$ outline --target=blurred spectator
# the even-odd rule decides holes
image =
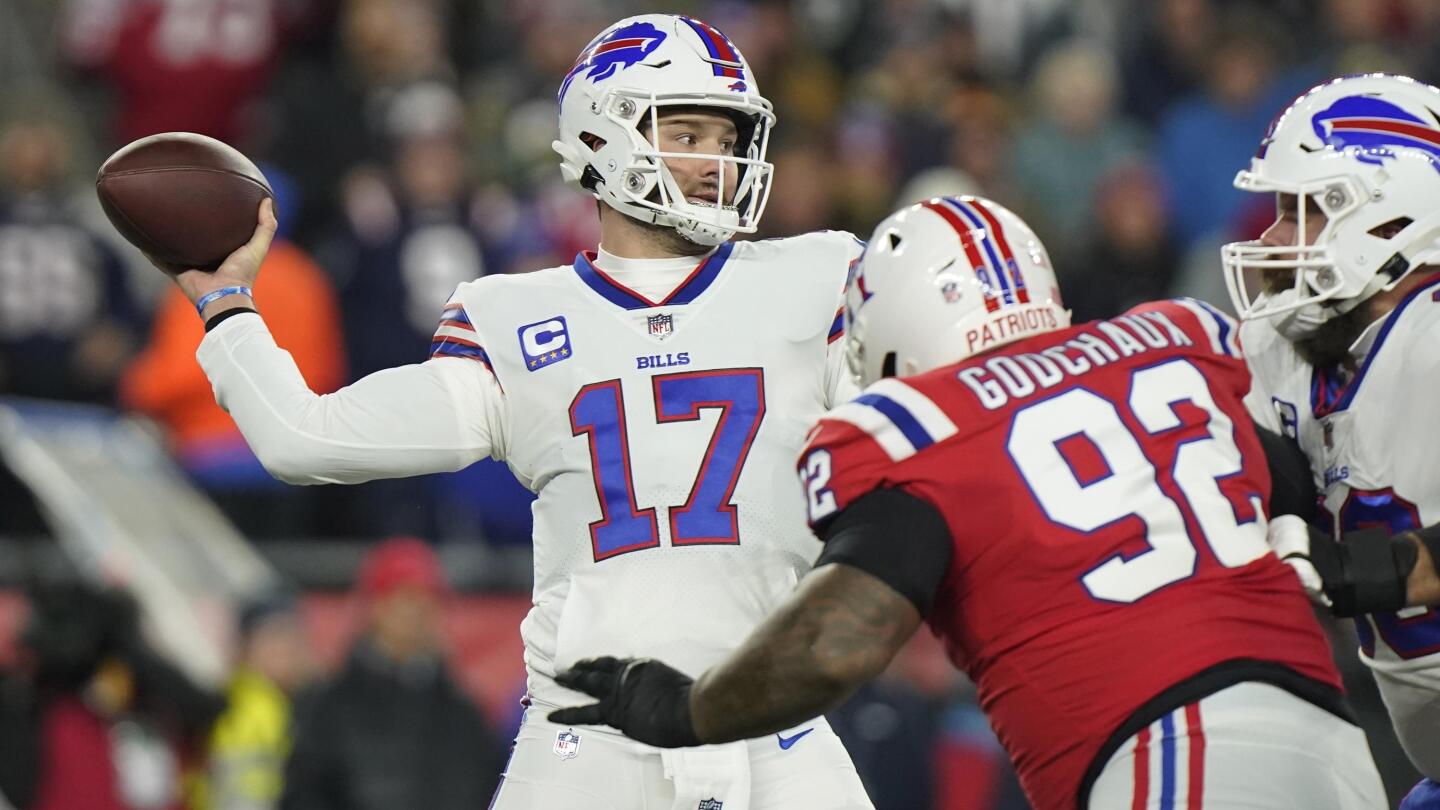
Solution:
[[[1144,137],[1134,124],[1114,114],[1118,77],[1112,56],[1092,43],[1074,41],[1058,46],[1045,54],[1037,68],[1031,93],[1038,113],[1018,134],[1010,156],[1011,172],[1024,199],[1023,209],[1052,254],[1062,258],[1074,255],[1089,231],[1097,181],[1119,162],[1140,152]]]
[[[845,745],[877,810],[903,810],[938,807],[934,754],[938,702],[922,694],[911,685],[898,678],[882,678],[866,685],[828,718]]]
[[[770,156],[776,167],[776,176],[761,227],[763,236],[787,236],[834,227],[836,195],[832,162],[818,145],[806,144],[774,151]]]
[[[357,586],[367,623],[342,671],[322,689],[300,718],[293,754],[288,766],[282,807],[288,810],[390,810],[394,808],[425,808],[429,810],[474,810],[485,805],[497,785],[505,754],[477,707],[452,680],[442,650],[439,608],[448,591],[437,558],[424,542],[411,538],[396,538],[377,546],[365,559]]]
[[[1168,230],[1167,207],[1159,177],[1150,166],[1133,161],[1116,167],[1100,180],[1092,198],[1096,219],[1093,237],[1072,261],[1057,262],[1056,273],[1065,292],[1065,303],[1071,310],[1074,323],[1111,317],[1139,303],[1165,298],[1183,258]]]
[[[162,131],[194,131],[232,143],[243,142],[253,132],[257,118],[256,106],[277,62],[287,30],[311,3],[301,0],[68,0],[63,28],[64,50],[72,65],[91,74],[117,94],[113,136],[119,144]]]
[[[1209,50],[1215,38],[1216,12],[1214,0],[1158,0],[1134,4],[1138,25],[1122,58],[1122,74],[1125,78],[1123,108],[1127,114],[1152,128],[1175,101],[1190,95],[1201,87],[1209,57]]]
[[[70,184],[70,133],[58,119],[45,112],[22,112],[0,129],[0,393],[69,400],[107,402],[112,399],[115,382],[134,349],[142,317],[127,282],[127,273],[118,259],[82,222],[70,203],[76,188]]]
[[[1321,39],[1327,43],[1330,54],[1326,72],[1341,75],[1369,72],[1385,72],[1413,75],[1415,71],[1408,49],[1396,47],[1397,40],[1404,31],[1405,18],[1400,3],[1389,0],[1325,0],[1321,3],[1324,26]]]
[[[409,86],[392,100],[386,126],[392,142],[392,158],[384,168],[357,171],[346,184],[344,200],[345,222],[340,234],[325,247],[324,261],[338,282],[347,351],[354,379],[379,370],[425,360],[440,310],[458,285],[486,274],[484,249],[470,223],[471,187],[465,165],[460,101],[451,88],[436,81]]]
[[[33,765],[32,770],[7,769],[0,791],[17,806],[26,810],[174,810],[180,809],[180,766],[182,745],[210,725],[220,708],[220,699],[194,686],[184,675],[152,651],[140,637],[136,605],[125,593],[75,583],[43,586],[31,593],[31,614],[20,644],[30,657],[30,677],[22,684],[13,684],[5,708],[2,760]]]
[[[147,344],[125,372],[120,391],[122,404],[157,419],[168,431],[174,452],[193,479],[205,489],[242,532],[252,536],[294,536],[305,532],[305,492],[273,480],[256,459],[230,417],[215,403],[213,391],[194,355],[204,333],[203,324],[184,295],[172,288],[161,303]],[[278,239],[270,249],[255,287],[255,302],[264,312],[278,345],[291,353],[308,384],[318,392],[330,392],[344,384],[345,364],[337,299],[327,275],[295,244]]]
[[[277,80],[268,157],[296,179],[309,199],[313,200],[295,226],[296,238],[308,244],[325,230],[341,196],[342,179],[359,164],[377,161],[384,156],[392,98],[412,84],[428,80],[453,81],[453,69],[446,51],[441,4],[432,0],[340,0],[337,51],[326,58],[291,60]]]
[[[947,152],[949,165],[962,172],[978,185],[979,193],[1018,209],[1019,192],[1005,158],[1013,133],[1015,112],[999,91],[982,83],[958,86],[947,100],[946,115],[952,126]],[[873,225],[865,225],[866,232]]]
[[[458,285],[486,274],[486,252],[473,223],[474,189],[466,172],[460,100],[451,88],[441,82],[419,82],[396,93],[390,101],[385,126],[391,142],[392,159],[382,168],[361,168],[346,183],[344,202],[345,222],[339,234],[322,247],[323,260],[338,283],[346,350],[353,380],[392,367],[425,361],[442,306]],[[435,476],[370,482],[349,492],[357,529],[371,536],[400,533],[443,536],[444,492]]]
[[[1210,45],[1203,92],[1177,102],[1164,116],[1158,130],[1156,156],[1174,201],[1174,231],[1183,246],[1216,233],[1228,233],[1244,215],[1245,196],[1231,186],[1236,172],[1248,164],[1258,138],[1264,133],[1274,112],[1313,83],[1313,76],[1302,72],[1281,73],[1283,37],[1276,33],[1276,20],[1257,12],[1229,17]]]
[[[291,699],[314,675],[314,665],[294,598],[285,592],[260,594],[242,607],[239,617],[239,657],[227,689],[227,706],[211,731],[206,759],[206,777],[191,800],[188,810],[272,810],[280,805],[284,770],[292,739]]]

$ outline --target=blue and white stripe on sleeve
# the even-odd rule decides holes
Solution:
[[[1212,350],[1216,353],[1238,358],[1241,354],[1236,337],[1238,333],[1238,324],[1234,319],[1204,301],[1192,298],[1178,298],[1174,301],[1194,314],[1209,338]]]
[[[957,428],[951,419],[928,397],[899,380],[887,379],[873,384],[859,396],[827,414],[826,418],[850,423],[872,437],[893,461],[901,461],[931,445],[945,440],[956,434]]]

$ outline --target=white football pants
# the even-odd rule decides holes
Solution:
[[[1092,788],[1088,810],[1375,810],[1389,806],[1362,730],[1278,687],[1251,682],[1232,686],[1175,711],[1134,735],[1113,755]]]
[[[777,735],[720,746],[662,751],[592,727],[561,727],[543,718],[550,709],[537,706],[527,710],[500,785],[491,804],[492,810],[559,810],[563,808],[590,808],[594,810],[874,810],[845,748],[822,717]],[[567,735],[579,735],[578,743]]]

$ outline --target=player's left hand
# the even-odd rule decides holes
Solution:
[[[549,721],[564,725],[609,725],[640,742],[664,748],[688,747],[702,744],[694,732],[689,705],[693,679],[661,662],[651,659],[621,659],[602,657],[580,661],[572,667],[556,675],[556,681],[563,686],[588,694],[599,699],[599,703],[556,710],[548,715]]]

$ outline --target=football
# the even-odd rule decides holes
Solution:
[[[95,180],[99,200],[109,220],[125,238],[171,274],[190,269],[214,271],[229,254],[247,242],[255,230],[259,203],[274,193],[258,168],[239,151],[216,139],[192,133],[172,132],[141,138],[118,150],[103,163]]]

